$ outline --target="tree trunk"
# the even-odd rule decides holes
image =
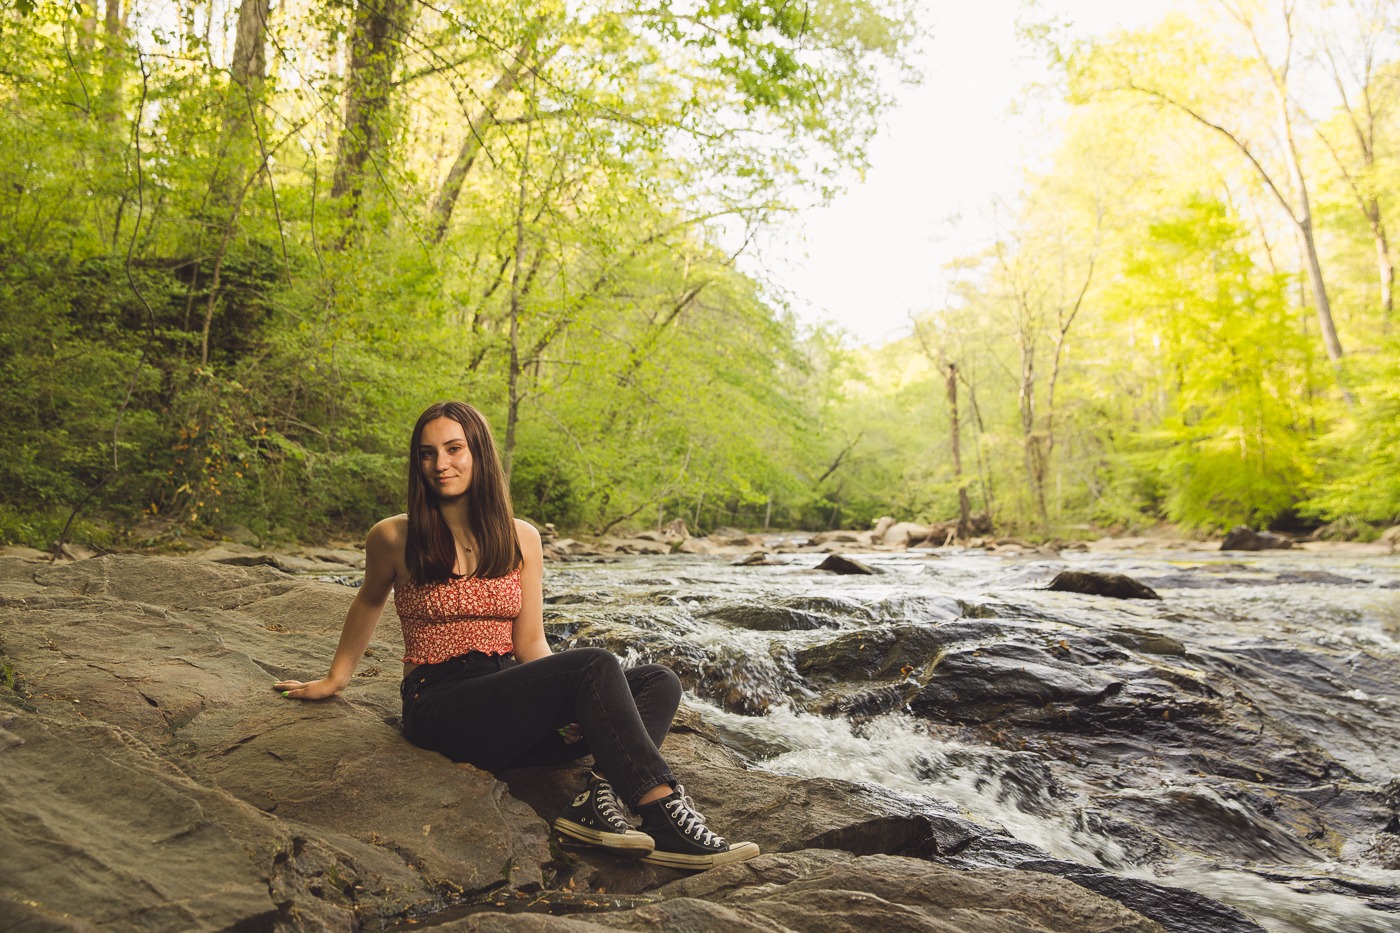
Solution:
[[[103,67],[101,85],[102,117],[109,122],[114,122],[120,118],[121,85],[125,68],[125,50],[123,45],[124,23],[120,0],[106,0],[105,7],[103,52]]]
[[[965,371],[960,371],[960,378],[967,390],[969,402],[978,436],[978,441],[975,447],[979,481],[982,491],[986,529],[986,533],[993,533],[996,527],[995,512],[995,493],[983,453],[981,438],[986,432],[985,426],[977,399],[974,385],[966,376]]]
[[[527,133],[522,155],[517,206],[514,254],[511,284],[509,334],[508,406],[506,433],[504,447],[504,468],[508,484],[511,476],[521,395],[519,387],[521,371],[519,348],[519,322],[522,300],[521,277],[525,246],[525,228],[524,221],[531,136]]]
[[[1388,334],[1393,316],[1394,265],[1389,252],[1387,233],[1380,216],[1380,207],[1377,199],[1371,199],[1367,216],[1371,220],[1376,250],[1381,294],[1382,334]]]
[[[519,74],[523,66],[526,47],[516,49],[515,58],[493,85],[476,114],[468,116],[468,132],[438,195],[431,208],[429,241],[433,243],[441,242],[445,235],[465,180],[483,146],[485,132],[499,120],[498,107],[506,95],[518,85]]]
[[[1281,68],[1270,67],[1284,144],[1283,148],[1289,173],[1296,193],[1296,206],[1283,205],[1297,227],[1304,241],[1309,280],[1312,288],[1321,334],[1327,354],[1340,373],[1340,363],[1344,354],[1336,331],[1314,236],[1309,194],[1296,142],[1287,84],[1293,44],[1291,13],[1291,8],[1284,10],[1288,50]],[[1250,37],[1262,61],[1267,61],[1254,31],[1250,27]],[[1349,402],[1351,397],[1342,386]]]
[[[240,4],[234,53],[231,65],[232,79],[236,84],[254,94],[260,90],[265,76],[266,62],[266,30],[270,9],[270,0],[245,0]]]
[[[1036,425],[1037,418],[1035,408],[1035,349],[1033,340],[1022,334],[1020,339],[1021,373],[1018,400],[1023,436],[1023,456],[1027,477],[1043,530],[1048,530],[1049,524],[1044,492],[1045,462]]]
[[[248,131],[254,116],[254,104],[265,80],[266,62],[266,32],[271,0],[243,0],[239,7],[236,41],[231,68],[232,83],[224,102],[224,112],[219,152],[227,168],[222,167],[214,185],[214,199],[227,205],[242,200],[238,195],[244,188],[248,165],[253,156],[253,142]]]
[[[76,40],[77,47],[84,53],[90,53],[94,50],[97,31],[97,0],[82,0],[78,5],[80,12]]]
[[[950,361],[947,366],[946,391],[949,409],[951,453],[959,500],[959,521],[956,535],[960,540],[970,537],[972,528],[970,505],[963,474],[960,443],[960,420],[957,395],[957,364]]]
[[[364,165],[376,151],[383,148],[392,88],[392,75],[397,62],[400,37],[406,29],[412,0],[359,0],[355,7],[354,28],[350,38],[350,59],[346,85],[346,104],[344,125],[338,141],[331,191],[332,198],[341,202],[342,213],[352,228],[357,217],[363,188]]]
[[[1295,221],[1304,244],[1308,274],[1322,338],[1328,356],[1334,365],[1339,365],[1344,355],[1334,324],[1314,236],[1308,197],[1300,175],[1295,175],[1295,181],[1299,188],[1299,215]],[[1289,160],[1291,166],[1297,161],[1295,157]]]

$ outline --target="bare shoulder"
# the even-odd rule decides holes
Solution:
[[[539,555],[542,550],[541,538],[537,529],[527,521],[516,518],[515,523],[518,538],[523,555]]]
[[[399,515],[379,521],[367,535],[365,544],[366,564],[366,581],[374,580],[385,586],[391,585],[395,579],[402,575],[406,578],[405,556],[408,533],[406,515]]]
[[[402,550],[407,538],[407,514],[400,514],[380,521],[373,526],[367,536],[366,541],[367,549],[373,547]]]
[[[409,535],[409,517],[405,514],[398,514],[398,516],[391,516],[375,523],[374,528],[370,528],[370,538],[378,538],[382,541],[405,541]]]

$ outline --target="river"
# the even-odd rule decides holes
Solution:
[[[1400,557],[1292,552],[1065,552],[1059,556],[1000,556],[979,550],[939,550],[854,555],[883,573],[845,577],[813,570],[821,555],[782,555],[774,566],[733,566],[728,559],[687,555],[598,559],[550,565],[546,575],[547,629],[560,644],[605,646],[632,662],[659,661],[676,669],[688,686],[687,702],[755,769],[866,782],[951,803],[967,818],[998,828],[1059,858],[1196,891],[1238,908],[1273,933],[1395,933],[1400,924]],[[1121,600],[1046,590],[1049,580],[1063,569],[1124,573],[1157,590],[1162,600]]]

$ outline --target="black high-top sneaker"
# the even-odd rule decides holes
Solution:
[[[651,837],[633,829],[624,816],[613,789],[607,781],[594,775],[585,789],[552,824],[554,829],[565,836],[623,855],[641,856],[651,852],[654,844]]]
[[[683,787],[677,783],[675,790],[667,797],[639,808],[643,818],[642,829],[654,842],[655,849],[642,860],[649,863],[681,869],[703,870],[727,863],[749,859],[760,854],[759,846],[751,842],[730,843],[707,828],[702,815],[696,811],[693,800],[686,795]]]

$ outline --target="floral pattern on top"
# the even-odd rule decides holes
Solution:
[[[428,584],[404,583],[395,585],[395,608],[400,620],[405,644],[405,663],[437,663],[473,651],[489,654],[507,654],[513,651],[513,625],[521,610],[522,598],[519,568],[502,577],[494,578],[466,577]]]

